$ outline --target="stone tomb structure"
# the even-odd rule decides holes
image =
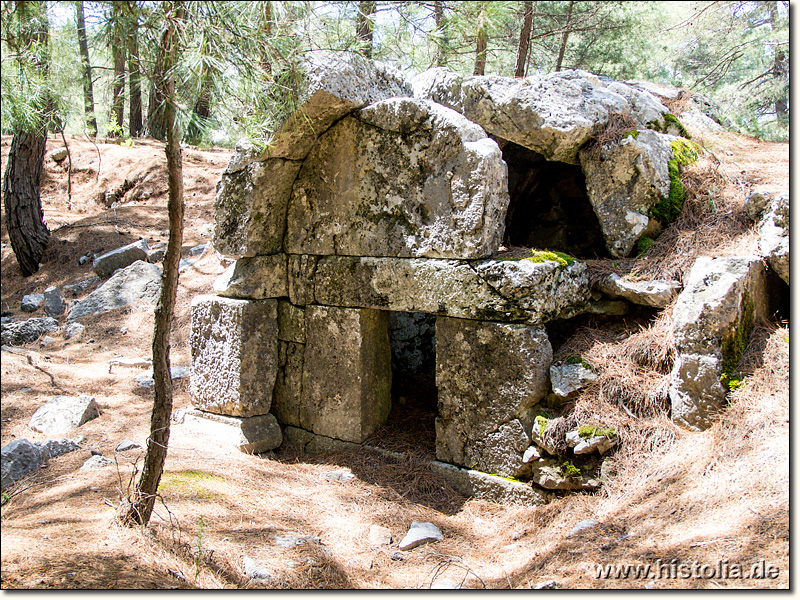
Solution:
[[[654,122],[666,129],[665,108],[651,95],[617,82],[603,82],[591,74],[572,71],[522,80],[498,77],[460,77],[440,68],[421,74],[412,83],[388,67],[346,54],[310,53],[306,67],[306,86],[297,112],[287,116],[265,151],[240,146],[223,176],[216,201],[215,249],[238,260],[214,283],[215,294],[195,298],[192,309],[192,419],[213,421],[234,431],[233,441],[245,451],[260,452],[276,447],[283,436],[303,450],[332,448],[341,443],[360,444],[384,424],[391,410],[393,363],[405,363],[405,374],[426,364],[436,382],[435,453],[440,463],[506,477],[529,477],[537,411],[551,389],[552,347],[543,324],[589,311],[591,300],[585,264],[579,261],[506,260],[500,252],[512,201],[525,214],[526,200],[509,196],[509,179],[524,180],[525,172],[509,172],[509,164],[558,165],[558,173],[578,172],[580,190],[561,202],[562,222],[579,214],[595,220],[595,253],[625,257],[648,226],[648,209],[669,192],[670,135],[647,129]],[[627,112],[641,124],[641,133],[589,155],[583,149],[613,112]],[[551,248],[552,228],[539,239],[518,223],[512,224],[518,243]],[[436,352],[424,351],[414,333],[424,330]],[[573,253],[589,251],[574,235]],[[533,197],[535,185],[515,185]],[[541,209],[530,219],[544,221]]]

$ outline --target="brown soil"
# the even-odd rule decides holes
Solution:
[[[82,450],[59,457],[12,489],[2,508],[2,589],[129,588],[426,588],[444,579],[473,588],[529,588],[552,579],[562,588],[787,588],[789,583],[788,456],[788,323],[763,325],[746,357],[747,386],[735,394],[721,420],[706,433],[685,433],[658,416],[617,424],[632,437],[617,454],[617,470],[598,494],[572,494],[543,507],[506,506],[460,497],[424,466],[425,453],[416,452],[400,427],[384,441],[387,448],[409,447],[405,460],[370,451],[297,458],[289,447],[267,457],[249,456],[192,436],[181,424],[173,425],[161,496],[149,528],[131,530],[115,523],[115,511],[143,462],[137,450],[115,454],[114,447],[124,438],[145,445],[153,393],[138,389],[133,379],[142,369],[108,365],[112,359],[150,356],[152,306],[135,306],[85,320],[86,333],[80,342],[64,341],[60,331],[46,348],[35,342],[2,354],[2,445],[23,437],[36,442],[48,438],[26,427],[34,411],[55,394],[94,394],[103,413],[76,431],[87,437]],[[69,140],[73,164],[72,200],[68,202],[66,169],[47,158],[42,190],[45,219],[53,234],[40,272],[22,279],[2,223],[2,309],[20,317],[19,308],[21,296],[89,278],[92,264],[78,265],[79,256],[110,250],[143,237],[152,245],[167,238],[165,157],[162,143],[142,140],[130,148],[108,143],[92,144],[76,137]],[[769,191],[788,189],[788,144],[767,143],[732,134],[705,134],[704,142],[718,157],[726,187],[716,191],[720,200],[740,208],[746,191],[754,186]],[[230,154],[187,147],[183,153],[186,217],[183,252],[210,239],[215,188]],[[210,249],[181,278],[172,342],[172,365],[188,365],[189,304],[194,295],[206,293],[228,263]],[[597,565],[719,565],[743,564],[747,574],[761,561],[780,570],[776,578],[670,577],[651,579],[597,577]],[[608,344],[618,343],[621,356],[645,353],[655,362],[665,360],[656,343],[664,323],[623,341],[587,337],[581,342],[599,361],[610,355]],[[414,520],[435,522],[445,536],[444,541],[397,554],[397,544]],[[753,248],[752,230],[737,232],[692,250],[729,253]],[[246,580],[241,567],[245,555],[268,568],[273,578],[261,583]],[[389,527],[395,542],[389,547],[371,547],[367,536],[371,524]],[[95,471],[78,470],[93,450],[117,460],[118,466]],[[105,190],[122,188],[125,180],[138,182],[113,210],[102,203]],[[322,541],[285,549],[275,544],[275,537],[290,534],[318,536]],[[345,483],[327,481],[324,472],[348,466],[357,477]],[[175,409],[191,406],[186,380],[177,381]],[[570,538],[566,535],[579,521],[591,518],[602,524]],[[617,263],[618,272],[647,273],[645,262]],[[10,140],[2,138],[3,172]],[[48,152],[62,145],[60,140],[49,140]],[[661,385],[656,364],[651,384]]]

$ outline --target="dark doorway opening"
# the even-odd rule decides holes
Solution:
[[[585,178],[580,166],[547,160],[540,154],[512,142],[497,139],[508,168],[508,181],[510,201],[507,213],[504,244],[509,247],[520,246],[565,252],[580,259],[609,257],[599,222],[590,202],[586,190]]]
[[[435,459],[435,418],[438,413],[438,396],[435,379],[436,356],[435,351],[435,315],[423,313],[389,312],[389,336],[392,358],[392,409],[385,425],[373,435],[366,443],[390,450],[400,452],[415,451]]]

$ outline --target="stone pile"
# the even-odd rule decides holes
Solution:
[[[424,332],[435,351],[432,367],[438,391],[435,470],[480,495],[498,479],[509,483],[498,496],[545,502],[550,490],[596,489],[603,457],[618,441],[612,433],[571,432],[558,444],[583,461],[580,468],[565,466],[562,455],[539,435],[536,419],[550,394],[568,398],[593,379],[591,369],[551,369],[553,353],[545,324],[607,307],[614,310],[632,303],[660,309],[675,301],[681,282],[630,282],[613,275],[592,290],[584,263],[559,253],[504,254],[501,246],[515,201],[517,214],[527,209],[509,194],[526,175],[509,152],[526,157],[532,173],[570,173],[565,189],[583,177],[585,191],[553,196],[552,212],[581,214],[597,223],[597,236],[607,256],[627,256],[639,238],[653,226],[649,211],[668,196],[676,128],[665,107],[647,91],[575,70],[530,78],[461,77],[437,68],[409,82],[388,67],[348,54],[310,53],[305,94],[262,153],[244,145],[237,150],[223,176],[216,200],[215,250],[238,259],[214,284],[215,295],[196,297],[192,306],[192,365],[193,427],[212,421],[216,432],[247,452],[277,448],[284,436],[304,449],[331,449],[359,445],[385,423],[391,409],[392,362],[425,363],[407,331]],[[676,369],[673,402],[676,419],[690,427],[703,422],[709,400],[693,392],[689,366],[702,353],[721,354],[728,343],[722,330],[712,341],[695,339],[688,321],[703,323],[704,309],[688,308],[702,283],[691,278],[678,300],[676,334],[681,358]],[[748,320],[748,299],[759,302],[758,264],[745,261],[731,293],[737,308],[725,327]],[[619,113],[632,119],[637,130],[590,152],[592,139]],[[720,380],[724,357],[706,370]],[[559,232],[549,229],[538,242],[558,238]],[[522,224],[534,230],[541,213]],[[523,478],[533,485],[501,478]],[[682,310],[688,329],[680,329]]]

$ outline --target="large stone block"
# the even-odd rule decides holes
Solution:
[[[613,257],[626,257],[649,225],[649,210],[668,195],[670,190],[669,161],[673,159],[671,143],[673,137],[648,130],[641,130],[636,137],[627,136],[618,144],[605,146],[595,151],[581,150],[580,160],[586,179],[587,193],[601,227],[608,249]]]
[[[83,317],[105,312],[144,300],[154,304],[160,295],[162,270],[159,266],[140,260],[118,271],[113,275],[102,285],[86,297],[73,305],[69,312],[67,321],[72,322]]]
[[[322,134],[349,113],[383,99],[411,95],[411,85],[392,67],[370,61],[352,53],[315,51],[303,56],[301,89],[296,108],[292,113],[279,116],[275,133],[265,149],[259,150],[246,143],[238,145],[223,176],[215,202],[216,213],[215,248],[221,253],[236,256],[251,256],[281,252],[285,230],[287,205],[292,186],[303,160]]]
[[[213,287],[216,293],[226,297],[246,299],[260,299],[288,297],[287,257],[284,253],[275,255],[240,258],[215,280]]]
[[[260,415],[246,418],[225,416],[218,415],[197,410],[190,410],[185,413],[184,423],[199,435],[206,436],[221,444],[233,446],[246,453],[255,454],[270,451],[280,446],[283,440],[281,429],[275,418],[272,414]]]
[[[439,392],[439,415],[436,420],[436,455],[439,460],[504,476],[515,476],[523,467],[523,454],[529,445],[534,406],[549,392],[549,368],[552,362],[552,349],[544,328],[502,323],[485,322],[439,317],[436,324],[436,379]]]
[[[216,225],[213,244],[216,250],[226,255],[241,256],[272,255],[282,251],[286,224],[286,212],[293,183],[301,166],[301,162],[279,159],[272,159],[262,162],[253,162],[242,170],[224,173],[215,199]]]
[[[290,203],[285,245],[287,252],[297,254],[455,258],[481,258],[493,254],[501,244],[508,201],[507,170],[498,145],[486,136],[482,129],[456,112],[426,100],[396,98],[379,102],[343,119],[322,136],[307,157],[295,183]]]
[[[137,241],[106,253],[94,259],[93,264],[93,269],[98,276],[104,279],[109,277],[118,269],[124,268],[132,264],[137,261],[146,261],[149,249],[146,239],[141,239]]]
[[[617,82],[608,86],[596,76],[584,71],[572,70],[532,76],[522,79],[492,75],[486,76],[463,77],[443,68],[434,68],[416,76],[412,81],[416,96],[431,99],[456,110],[491,134],[538,152],[548,159],[576,164],[578,150],[607,122],[610,113],[629,113],[643,127],[654,120],[663,126],[663,115],[668,110],[652,95]]]
[[[696,260],[689,274],[683,291],[676,301],[673,311],[673,336],[678,355],[672,373],[669,393],[671,401],[673,421],[689,429],[702,430],[710,426],[724,403],[729,380],[734,377],[737,364],[748,343],[756,319],[766,317],[767,300],[764,267],[760,259],[752,257],[701,257]]]
[[[47,434],[58,434],[65,433],[84,424],[88,421],[100,416],[99,408],[93,396],[84,395],[77,397],[65,396],[61,395],[54,398],[38,409],[30,419],[29,426],[33,430]]]
[[[773,270],[788,284],[790,275],[790,241],[789,226],[790,222],[789,211],[790,204],[788,192],[778,195],[773,199],[759,224],[759,231],[761,238],[759,246],[760,255],[766,259]]]
[[[391,401],[391,352],[389,342],[387,312],[359,309],[348,309],[320,306],[311,306],[306,309],[306,341],[302,387],[302,404],[300,408],[300,423],[302,428],[324,436],[357,443],[361,443],[388,419]]]
[[[544,262],[491,260],[470,263],[456,260],[352,257],[323,257],[318,261],[314,275],[314,296],[318,302],[335,306],[377,308],[408,312],[421,312],[469,319],[540,323],[577,312],[589,299],[589,289],[585,265],[577,262],[565,269],[553,261]]]
[[[203,411],[237,417],[248,417],[267,414],[270,410],[278,365],[277,300],[250,301],[198,295],[192,302],[192,322],[190,338],[192,357],[191,391],[194,405]]]
[[[278,371],[275,383],[271,411],[282,425],[300,426],[300,409],[303,398],[302,392],[303,386],[303,368],[305,349],[305,345],[281,340],[279,344],[278,361]]]

